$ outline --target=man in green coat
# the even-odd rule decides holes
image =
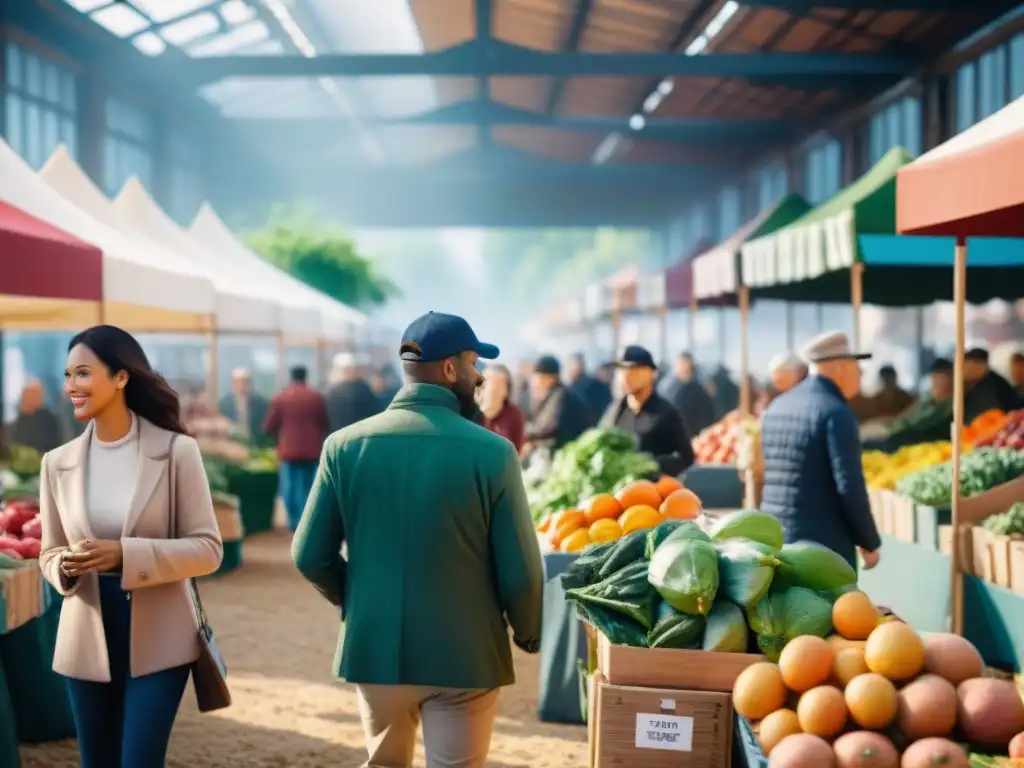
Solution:
[[[515,683],[508,626],[517,645],[528,653],[539,650],[543,575],[541,560],[516,453],[511,443],[475,424],[474,392],[483,380],[476,361],[498,357],[498,348],[480,342],[465,319],[432,312],[413,322],[405,332],[400,349],[406,383],[385,412],[334,433],[326,441],[317,476],[293,542],[292,555],[299,571],[333,604],[341,606],[344,623],[336,658],[337,676],[356,684],[369,757],[366,767],[399,768],[411,767],[417,731],[422,718],[429,768],[484,768],[501,687]],[[347,542],[347,562],[339,553]]]

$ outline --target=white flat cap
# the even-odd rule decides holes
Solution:
[[[802,359],[792,352],[785,352],[775,355],[769,362],[768,369],[770,374],[780,370],[801,370],[806,369],[806,364]]]
[[[831,331],[822,334],[809,341],[801,350],[801,357],[811,364],[843,359],[863,360],[872,358],[870,353],[856,353],[852,351],[849,340],[846,334],[838,331]]]

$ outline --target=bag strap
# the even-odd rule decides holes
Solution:
[[[174,459],[174,451],[175,443],[179,435],[175,432],[170,439],[169,447],[169,539],[178,539],[176,491],[176,463]],[[207,618],[195,578],[188,578],[188,585],[191,592],[193,607],[200,630],[205,630],[208,626]]]

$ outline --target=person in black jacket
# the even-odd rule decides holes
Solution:
[[[695,459],[691,439],[679,411],[655,390],[656,365],[650,352],[641,346],[627,346],[618,365],[624,397],[609,406],[601,421],[601,427],[618,429],[637,436],[640,450],[653,456],[663,474],[677,476],[690,467]]]
[[[1018,396],[1012,385],[999,374],[990,368],[988,351],[980,348],[973,348],[964,354],[964,379],[966,387],[964,398],[964,415],[965,423],[971,422],[979,415],[989,410],[996,409],[1004,411],[1015,410],[1018,406]]]
[[[349,353],[341,353],[334,358],[331,377],[332,383],[325,395],[330,431],[334,432],[379,413],[385,408],[380,398],[363,376],[359,363],[355,356]]]
[[[563,384],[560,377],[560,364],[554,356],[544,356],[537,360],[531,380],[531,416],[526,426],[523,458],[527,457],[538,448],[556,451],[564,445],[580,436],[590,425],[588,410],[582,399]]]
[[[666,396],[681,414],[689,435],[696,435],[716,421],[714,403],[710,395],[698,379],[694,359],[689,353],[684,352],[676,359],[674,380],[667,385]]]
[[[591,426],[596,425],[612,401],[611,386],[588,374],[583,355],[578,353],[569,357],[566,373],[569,388],[583,400],[589,411]]]
[[[787,543],[805,539],[826,546],[842,556],[856,569],[858,550],[867,569],[878,563],[881,542],[871,511],[863,473],[858,424],[848,401],[859,392],[861,372],[858,361],[871,356],[852,353],[845,333],[831,332],[812,340],[805,350],[804,358],[814,366],[811,376],[773,401],[763,413],[761,438],[764,478],[761,510],[777,517],[783,526]]]

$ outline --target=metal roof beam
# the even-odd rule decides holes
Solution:
[[[690,57],[681,52],[637,53],[543,52],[494,40],[490,45],[482,46],[472,41],[441,51],[421,54],[329,54],[308,58],[297,56],[244,56],[209,57],[175,63],[175,75],[196,85],[231,76],[273,77],[363,77],[386,76],[485,77],[512,76],[599,77],[647,77],[681,76],[754,78],[799,87],[803,82],[820,88],[823,80],[907,76],[919,66],[919,61],[902,57],[858,54],[746,53],[711,53]]]
[[[593,4],[593,0],[576,0],[574,11],[562,48],[563,52],[578,51],[580,42],[588,21]],[[550,114],[554,114],[560,104],[566,84],[565,78],[558,78],[551,87],[546,104],[545,111]]]
[[[223,5],[226,0],[211,0],[210,2],[202,6],[159,22],[152,21],[149,27],[129,36],[129,39],[133,39],[141,35],[152,32],[157,32],[165,28],[190,19],[208,12],[213,11]],[[219,14],[216,15],[220,24],[220,31],[216,34],[221,34],[230,27]]]
[[[554,116],[499,103],[468,100],[415,115],[398,117],[365,117],[363,122],[375,126],[474,126],[513,125],[541,127],[569,131],[603,133],[618,131],[643,139],[658,139],[699,143],[745,139],[783,139],[796,129],[791,122],[783,120],[660,118],[652,117],[641,132],[630,130],[628,116],[622,118],[599,116]],[[309,121],[284,117],[258,121],[235,121],[234,126],[246,130],[273,132],[282,136],[307,132],[325,139],[338,133],[338,121],[328,119]]]
[[[742,5],[746,8],[769,8],[797,13],[806,13],[817,10],[870,11],[898,11],[945,12],[971,10],[976,7],[962,0],[743,0]],[[989,4],[986,0],[982,0],[981,5]]]
[[[493,39],[493,0],[475,0],[475,14],[476,18],[475,37],[476,44],[482,46],[490,46]],[[486,76],[480,76],[477,80],[477,102],[490,102],[491,98],[490,79]],[[481,120],[476,122],[478,139],[481,144],[490,144],[492,138],[490,128],[490,123]]]

